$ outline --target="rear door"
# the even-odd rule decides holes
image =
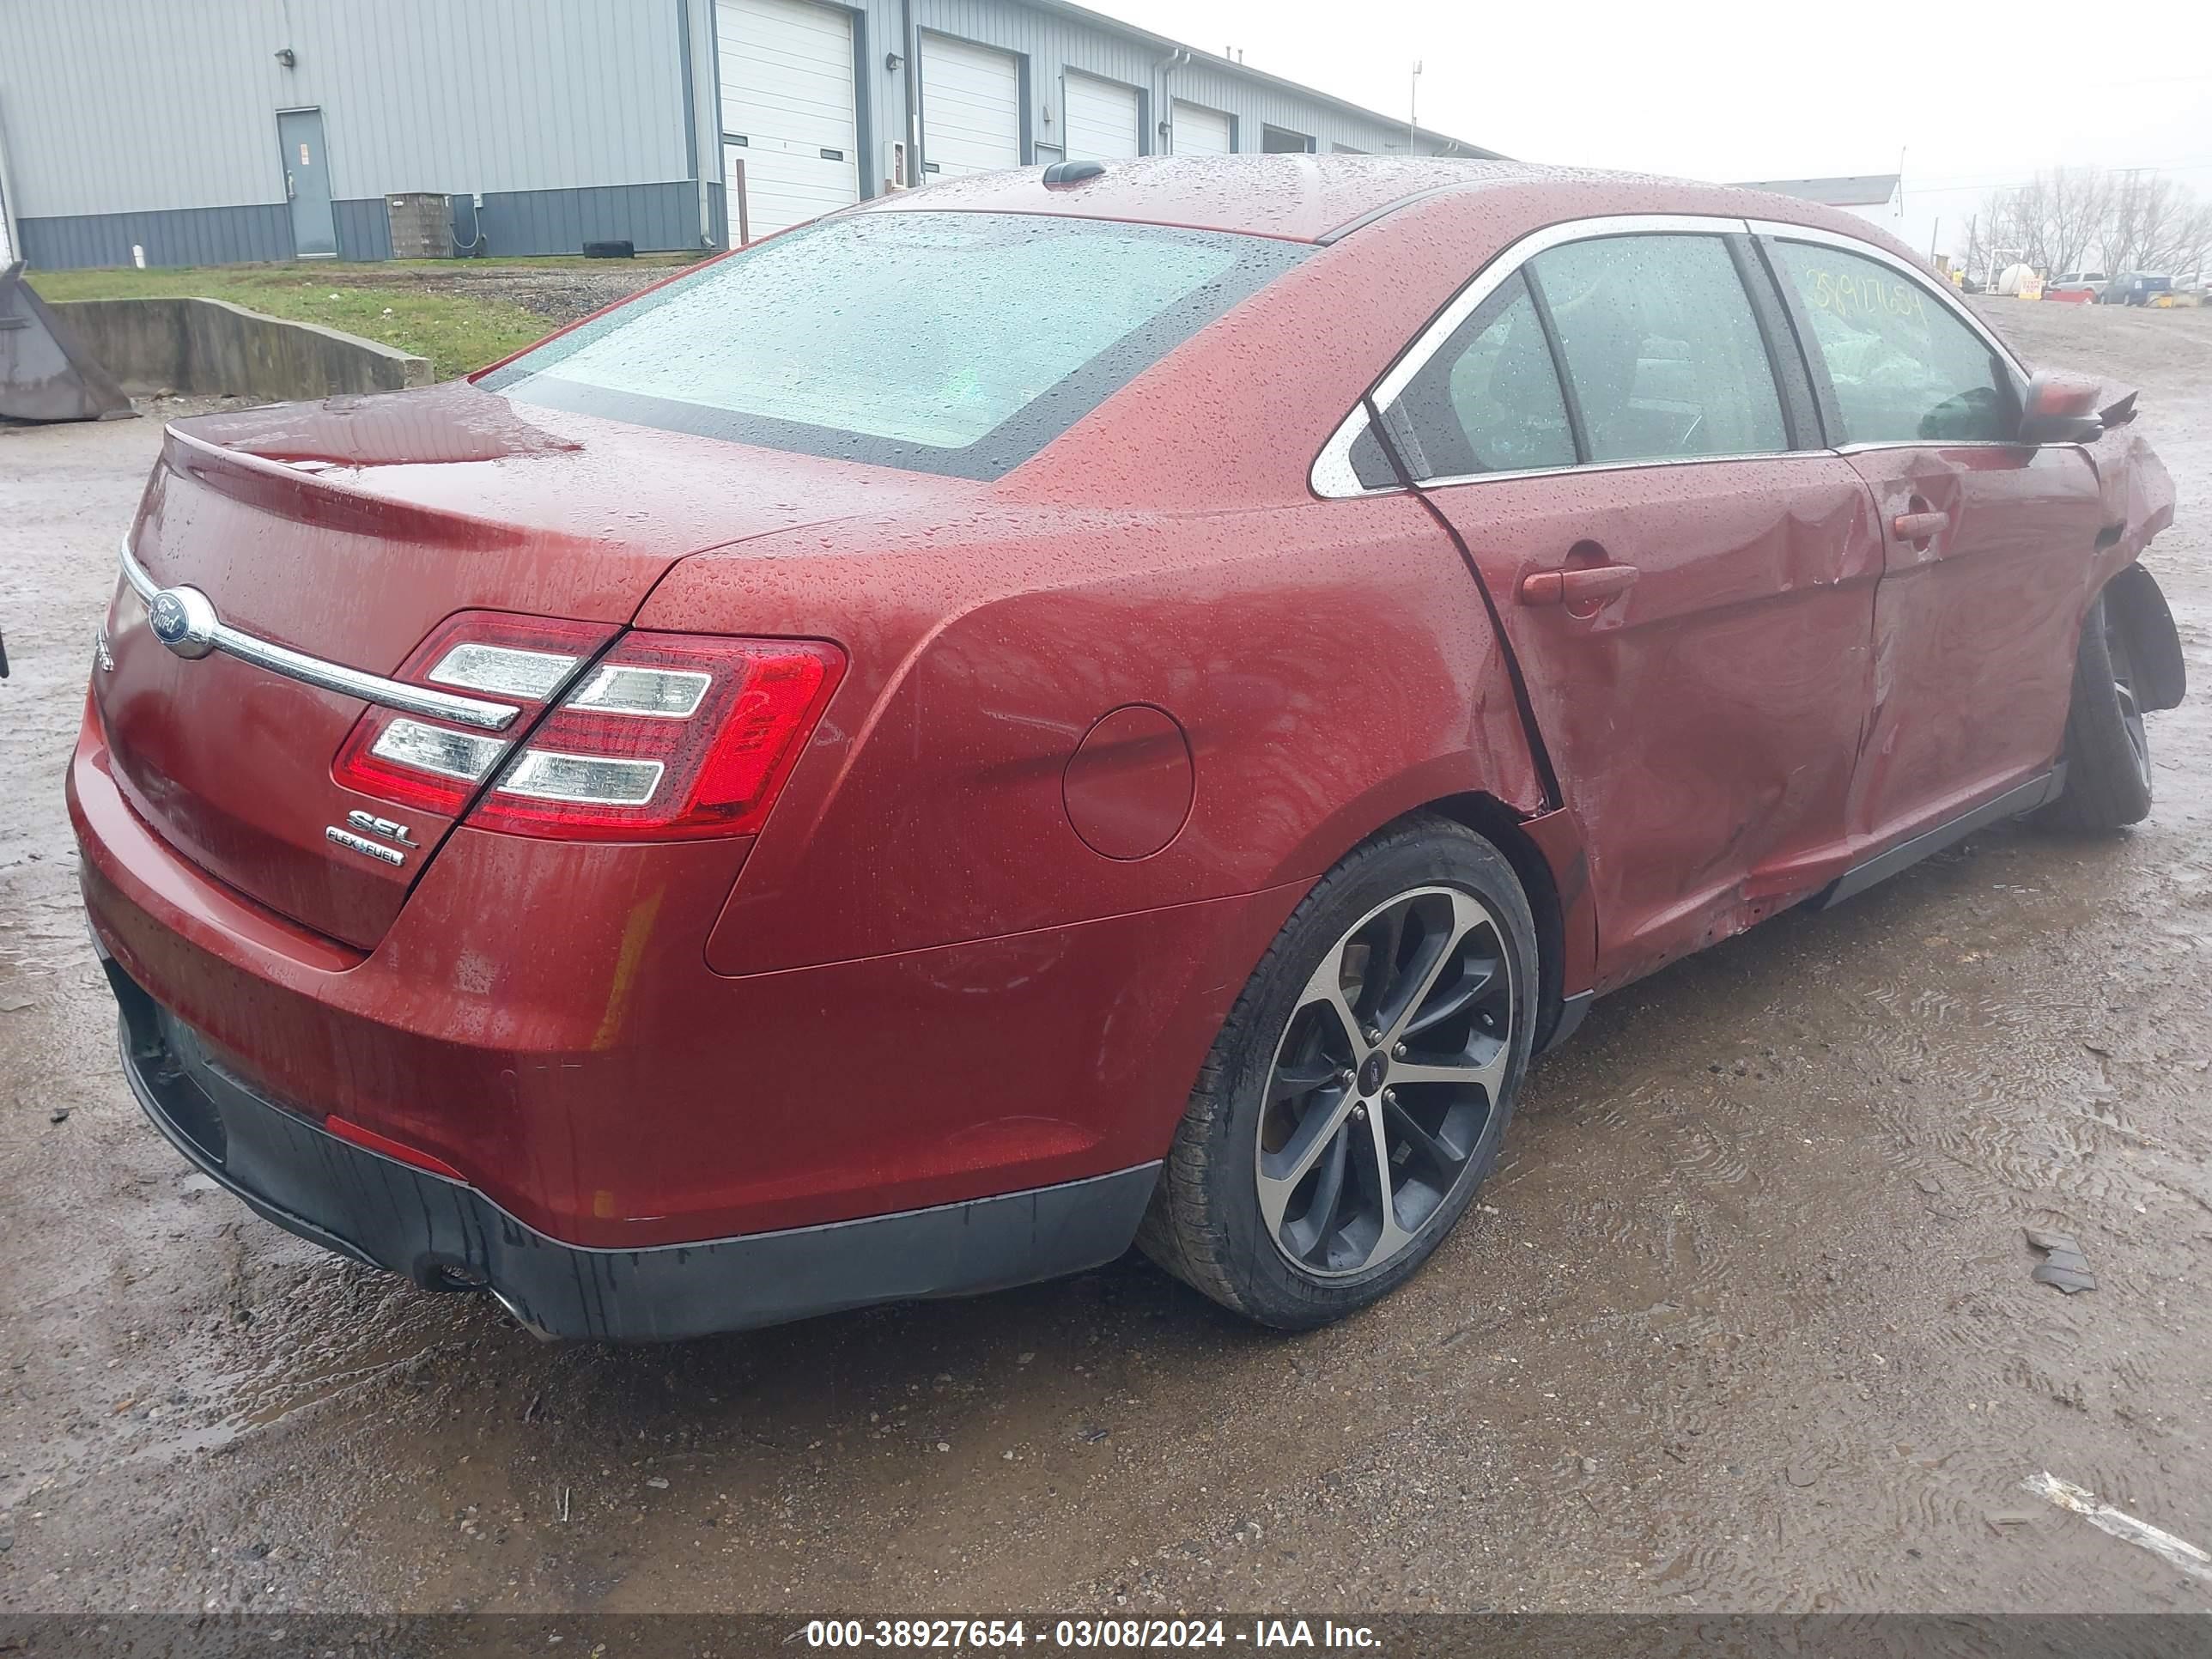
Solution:
[[[1903,263],[1838,237],[1775,227],[1765,248],[1808,346],[1831,440],[1873,491],[1886,556],[1874,615],[1879,674],[1849,828],[1863,847],[1892,842],[1953,817],[2045,770],[2060,749],[2080,623],[2087,603],[2101,510],[2096,468],[2081,447],[2019,445],[2018,373],[1991,337]]]
[[[920,51],[923,121],[923,171],[927,176],[945,178],[1021,166],[1023,161],[1019,62],[1013,54],[942,35],[925,33]]]
[[[1424,490],[1478,566],[1515,652],[1562,797],[1583,823],[1599,920],[1599,985],[1609,988],[1745,926],[1833,873],[1851,774],[1870,694],[1870,609],[1881,559],[1863,486],[1847,464],[1817,447],[1801,365],[1774,350],[1787,329],[1769,290],[1746,287],[1749,240],[1722,234],[1728,223],[1662,219],[1542,232],[1525,264],[1509,254],[1468,289],[1436,327],[1449,331],[1386,417]]]
[[[852,204],[860,199],[853,15],[842,9],[797,0],[718,0],[716,20],[726,196],[732,243],[769,234]]]

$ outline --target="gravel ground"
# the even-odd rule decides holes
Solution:
[[[427,292],[457,293],[480,299],[503,301],[538,314],[556,325],[564,325],[626,297],[673,274],[677,267],[664,264],[640,264],[611,260],[601,269],[512,267],[476,273],[462,261],[450,272],[424,273],[411,271],[393,279]]]
[[[659,1350],[539,1346],[483,1300],[428,1296],[282,1235],[190,1170],[142,1119],[116,1073],[112,1008],[85,945],[58,781],[81,703],[89,640],[159,429],[148,422],[0,432],[0,611],[17,673],[0,695],[0,1609],[921,1610],[1324,1608],[2197,1610],[2212,1588],[2020,1489],[2046,1469],[2174,1534],[2212,1545],[2212,718],[2203,696],[2153,721],[2160,805],[2137,832],[2087,842],[2000,830],[1826,915],[1792,914],[1601,1003],[1577,1042],[1538,1070],[1483,1205],[1402,1294],[1339,1328],[1290,1339],[1244,1328],[1133,1258],[1069,1282]],[[2133,380],[2182,493],[2179,525],[2154,548],[2200,685],[2212,682],[2212,315],[2004,304],[1991,313],[2033,356]],[[2100,1283],[2071,1298],[2030,1282],[2029,1225],[2076,1235]],[[628,273],[544,278],[544,304],[580,307]]]

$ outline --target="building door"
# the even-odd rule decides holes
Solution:
[[[853,204],[860,196],[854,27],[850,11],[799,0],[717,0],[716,20],[726,210],[732,245],[738,242],[740,224],[754,240]]]
[[[1311,153],[1316,148],[1315,140],[1309,135],[1266,124],[1263,127],[1262,151],[1266,153]]]
[[[932,33],[924,36],[921,53],[924,171],[928,176],[948,178],[1023,164],[1018,60],[1010,53]]]
[[[1071,71],[1065,76],[1064,105],[1066,150],[1070,159],[1108,160],[1135,157],[1142,154],[1139,94],[1135,88]]]
[[[329,176],[320,109],[281,111],[276,117],[295,258],[335,258],[337,253],[332,191]]]
[[[1225,112],[1177,100],[1173,106],[1172,146],[1176,155],[1227,155],[1233,152],[1231,118]]]

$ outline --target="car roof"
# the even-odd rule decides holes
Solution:
[[[873,198],[849,212],[950,210],[1041,214],[1172,225],[1322,242],[1407,204],[1446,192],[1523,193],[1556,189],[1567,199],[1633,198],[1608,210],[1736,215],[1845,228],[1880,244],[1890,240],[1869,222],[1797,198],[1769,192],[1629,173],[1472,159],[1336,155],[1249,155],[1147,157],[1105,162],[1102,173],[1074,184],[1047,185],[1045,167],[1030,167],[964,176]]]

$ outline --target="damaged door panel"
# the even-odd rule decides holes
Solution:
[[[2049,769],[2060,747],[2081,619],[2095,590],[2093,563],[2102,514],[2096,471],[2077,445],[2024,442],[2019,374],[2000,347],[1906,270],[1833,242],[1775,234],[1765,248],[1804,347],[1829,437],[1871,490],[1886,554],[1875,608],[1875,694],[1846,824],[1856,848],[1878,847],[1944,822]]]

